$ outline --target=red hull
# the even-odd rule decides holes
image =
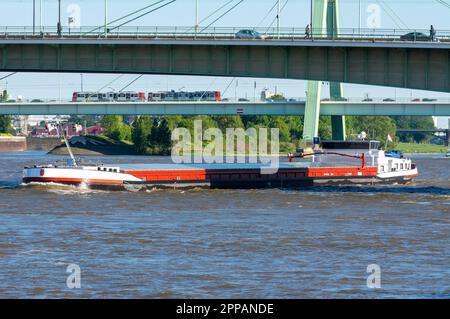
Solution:
[[[172,170],[144,170],[140,171],[136,170],[122,171],[123,173],[132,175],[146,182],[171,181],[199,181],[199,182],[220,180],[241,181],[255,181],[263,179],[281,180],[290,179],[321,178],[338,178],[361,177],[376,177],[377,171],[377,167],[367,167],[363,168],[357,167],[326,167],[324,168],[284,168],[280,169],[274,174],[262,174],[260,169],[216,169],[210,170],[206,169]]]

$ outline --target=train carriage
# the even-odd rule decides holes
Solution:
[[[222,99],[220,91],[198,91],[192,92],[178,91],[180,92],[172,91],[163,91],[159,92],[148,92],[148,102],[171,101],[193,101],[191,102],[198,101],[221,101]]]
[[[72,98],[72,102],[102,102],[107,101],[130,102],[139,102],[139,101],[143,102],[146,100],[144,92],[137,92],[133,91],[123,92],[109,92],[105,93],[95,92],[90,92],[84,91],[82,92],[74,92]]]

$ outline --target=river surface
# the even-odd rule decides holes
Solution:
[[[133,192],[104,192],[68,187],[20,186],[23,166],[54,161],[61,158],[34,152],[0,154],[0,297],[9,298],[326,298],[450,298],[450,160],[437,156],[416,156],[415,160],[421,174],[411,186],[328,188],[309,190],[210,190]],[[168,162],[166,157],[124,157],[89,158],[106,164]],[[381,269],[381,288],[367,288],[367,266],[376,263]],[[70,289],[67,285],[67,266],[74,263],[80,267],[81,288]]]

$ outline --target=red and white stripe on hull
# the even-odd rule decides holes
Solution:
[[[77,168],[75,167],[71,168],[41,167],[34,168],[28,168],[24,170],[23,177],[23,182],[42,182],[47,183],[51,182],[58,183],[64,183],[75,184],[79,183],[96,184],[122,184],[125,182],[140,182],[141,180],[131,175],[119,172],[98,170],[98,167],[81,167]]]

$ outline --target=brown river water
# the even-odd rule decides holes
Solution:
[[[34,152],[0,154],[0,297],[7,298],[321,298],[450,298],[450,160],[438,155],[417,156],[413,158],[419,167],[420,175],[413,184],[407,186],[326,188],[298,190],[195,190],[185,191],[109,192],[65,187],[21,186],[21,171],[24,166],[54,161],[61,158]],[[168,162],[168,157],[90,157],[106,164]],[[68,264],[77,264],[80,268],[81,288],[71,289],[66,285]],[[378,264],[381,270],[381,288],[367,288],[368,264]]]

